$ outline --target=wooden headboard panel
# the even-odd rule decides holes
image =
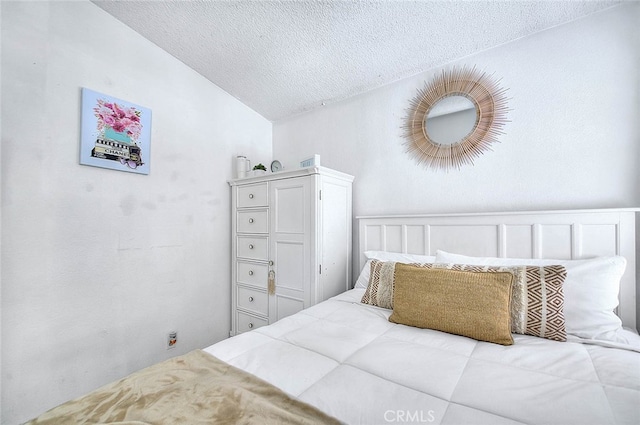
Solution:
[[[598,210],[535,211],[529,212],[372,216],[357,217],[359,235],[357,256],[353,263],[359,265],[353,273],[358,273],[367,261],[363,253],[368,250],[374,250],[429,255],[435,255],[438,249],[454,253],[476,256],[525,258],[582,259],[598,256],[619,255],[626,257],[627,267],[621,282],[619,307],[617,312],[626,327],[636,328],[636,318],[640,316],[637,308],[640,304],[636,297],[640,292],[636,287],[636,231],[635,224],[636,214],[640,209],[604,209]]]

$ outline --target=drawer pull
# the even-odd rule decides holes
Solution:
[[[253,218],[249,218],[248,222],[249,220],[249,223],[254,223],[254,219]]]
[[[253,323],[250,322],[248,325],[249,328],[253,328],[254,324],[253,326]]]
[[[249,244],[249,249],[254,249],[254,245],[253,244]]]
[[[253,302],[254,300],[255,299],[251,296],[247,299],[249,299],[249,302]]]
[[[254,197],[255,196],[251,193],[250,195],[249,193],[249,199],[253,199]]]
[[[248,274],[251,276],[255,275],[254,274],[253,270],[249,270]]]

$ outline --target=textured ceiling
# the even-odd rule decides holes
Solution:
[[[460,58],[581,17],[616,4],[621,1],[405,1],[305,0],[291,1],[227,0],[205,1],[114,1],[92,0],[100,7],[271,121],[277,121],[370,90]]]

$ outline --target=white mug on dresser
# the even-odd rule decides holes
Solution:
[[[236,159],[236,174],[237,178],[243,178],[247,177],[247,172],[251,169],[251,165],[250,160],[249,160],[244,156],[237,156]]]

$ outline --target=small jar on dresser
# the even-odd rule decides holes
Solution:
[[[274,322],[349,289],[351,276],[352,216],[352,176],[324,167],[317,166],[230,181],[232,192],[232,312],[230,335],[236,335]]]

